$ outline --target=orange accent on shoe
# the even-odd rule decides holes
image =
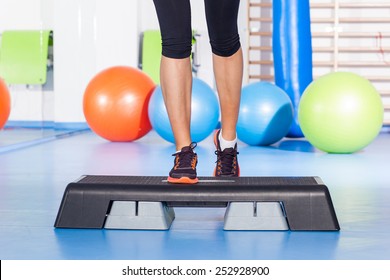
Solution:
[[[178,170],[177,169],[179,165],[179,158],[176,154],[175,161],[174,170]]]
[[[168,177],[167,181],[170,183],[183,184],[194,184],[198,183],[198,178],[190,179],[192,178],[186,177],[177,178],[173,178],[169,176]]]
[[[191,165],[192,169],[195,169],[197,164],[197,156],[194,156],[192,160]]]

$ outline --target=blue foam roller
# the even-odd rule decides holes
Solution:
[[[294,110],[294,120],[288,133],[287,137],[295,138],[304,136],[300,128],[298,120],[298,109],[300,98],[306,88],[313,81],[312,66],[312,51],[310,21],[310,6],[309,0],[273,0],[273,50],[275,78],[275,84],[284,90],[290,96]]]

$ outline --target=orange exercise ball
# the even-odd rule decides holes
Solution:
[[[148,115],[148,103],[155,86],[151,78],[141,71],[135,68],[124,66],[115,66],[104,70],[97,74],[89,83],[85,91],[83,101],[83,109],[86,120],[91,129],[100,136],[108,140],[118,142],[125,142],[137,140],[142,137],[150,131],[152,127]]]
[[[0,129],[3,128],[3,127],[7,121],[9,116],[11,107],[10,103],[11,103],[9,91],[7,86],[1,78],[0,79]]]

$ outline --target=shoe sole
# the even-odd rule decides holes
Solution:
[[[218,150],[217,135],[220,130],[219,128],[214,134],[214,143],[217,150]],[[240,177],[240,169],[238,163],[237,164],[237,176],[235,177]],[[216,177],[224,177],[222,176],[217,176],[216,173],[216,166],[214,169],[213,176]]]
[[[168,181],[169,183],[182,184],[194,184],[198,183],[198,178],[194,178],[194,179],[187,177],[175,178],[168,176],[167,182]]]

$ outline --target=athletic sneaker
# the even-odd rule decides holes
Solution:
[[[196,170],[197,160],[197,155],[194,151],[194,148],[198,145],[194,142],[188,146],[184,147],[178,152],[172,155],[175,156],[174,162],[174,166],[171,170],[168,177],[168,182],[173,183],[180,183],[193,184],[198,182],[197,174]]]
[[[214,143],[216,147],[215,153],[217,156],[216,167],[214,171],[214,176],[219,177],[237,177],[240,175],[240,171],[237,158],[238,153],[237,148],[237,142],[233,148],[225,148],[222,152],[220,144],[219,137],[221,131],[220,129],[215,132],[214,137]]]

